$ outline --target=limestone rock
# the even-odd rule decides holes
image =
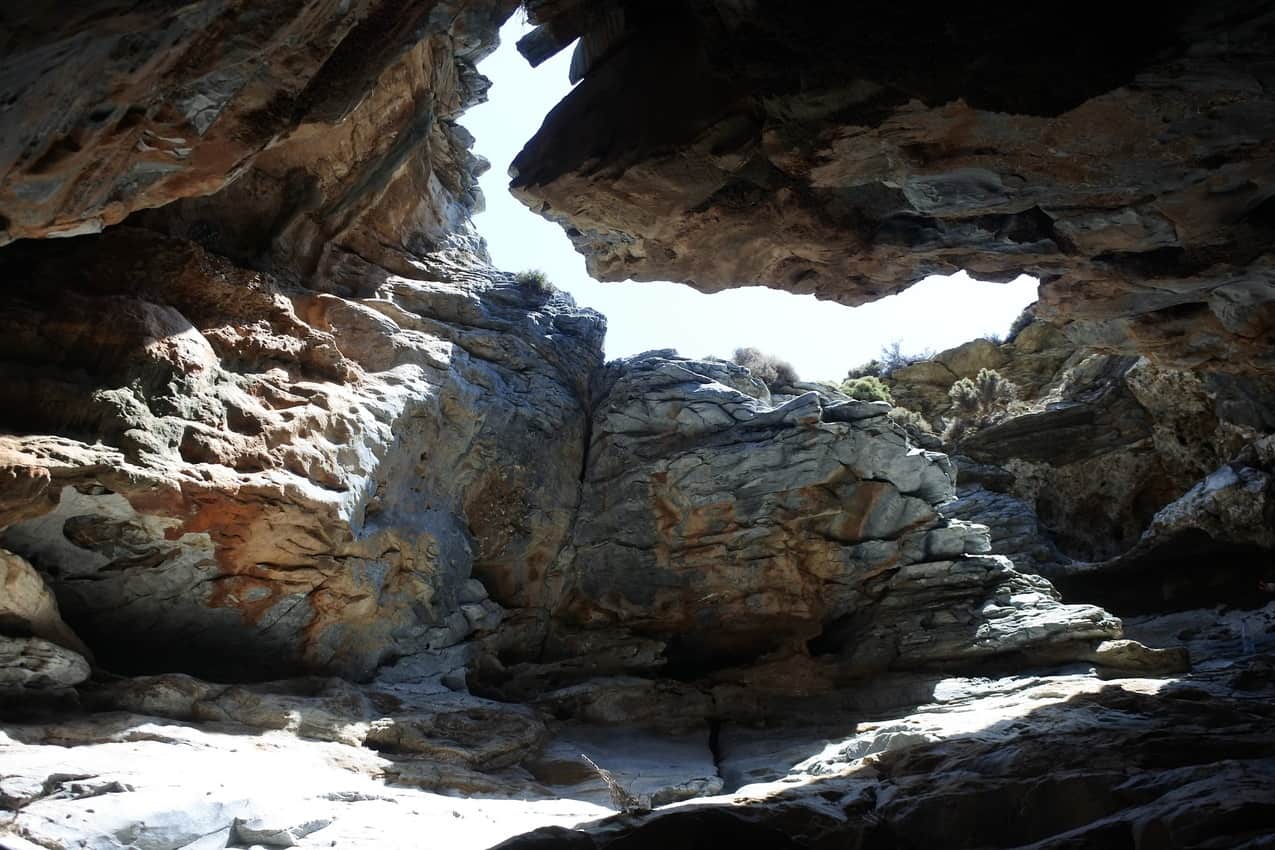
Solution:
[[[0,688],[66,688],[79,684],[89,677],[91,670],[84,656],[61,645],[36,637],[16,638],[0,635]]]
[[[90,651],[61,618],[56,600],[41,577],[26,560],[0,548],[0,634],[33,636],[58,644],[87,658],[93,657]]]
[[[64,15],[39,6],[6,11],[1,99],[9,105],[5,134],[0,141],[0,241],[97,232],[134,212],[216,192],[236,183],[259,194],[235,218],[215,224],[233,231],[258,214],[267,217],[256,238],[269,241],[271,229],[300,214],[328,219],[327,234],[351,225],[365,207],[435,171],[429,160],[404,168],[413,153],[431,142],[439,159],[462,155],[449,147],[459,134],[446,126],[462,106],[480,96],[485,87],[472,67],[493,46],[495,29],[513,8],[513,2],[427,4],[391,9],[374,0],[307,0],[267,16],[256,15],[250,2],[195,2],[176,15],[93,0]],[[255,161],[262,157],[279,168],[277,192],[268,192]],[[298,147],[310,146],[313,169],[295,168]]]
[[[564,299],[528,292],[475,259],[468,278],[449,282],[382,274],[380,286],[360,298],[321,294],[236,266],[188,242],[119,227],[104,236],[6,250],[10,278],[50,284],[9,295],[1,316],[0,369],[5,373],[3,426],[19,436],[1,437],[7,469],[40,470],[48,484],[19,505],[0,539],[48,573],[67,617],[98,651],[104,666],[124,672],[191,671],[232,681],[322,670],[363,678],[388,657],[444,648],[495,626],[500,617],[477,578],[505,605],[536,600],[547,565],[563,544],[575,507],[585,434],[587,380],[599,362],[603,320]],[[34,318],[44,310],[59,317],[50,324]],[[24,364],[44,362],[38,375]]]
[[[1270,216],[1271,152],[1253,140],[1267,138],[1275,118],[1270,86],[1269,7],[1253,0],[1216,7],[1182,7],[1148,22],[1112,22],[1095,35],[1088,10],[1077,9],[1042,30],[1032,7],[1003,6],[993,16],[955,10],[926,22],[892,7],[814,15],[799,7],[742,7],[726,0],[684,0],[657,7],[618,2],[620,26],[608,15],[585,27],[610,45],[514,161],[513,189],[533,210],[563,226],[599,280],[677,280],[707,291],[759,283],[855,305],[890,294],[930,274],[967,270],[976,277],[1006,280],[1023,271],[1043,280],[1041,312],[1079,343],[1127,354],[1143,353],[1184,366],[1235,372],[1271,371],[1275,364],[1269,345],[1275,302]],[[556,5],[545,26],[555,26],[568,12]]]

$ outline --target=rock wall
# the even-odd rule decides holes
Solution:
[[[1004,344],[979,338],[920,362],[895,369],[886,379],[896,402],[921,414],[940,431],[946,422],[963,417],[947,393],[954,382],[990,368],[1015,385],[1018,393],[994,423],[963,434],[947,448],[963,457],[962,503],[951,507],[951,515],[989,524],[1005,542],[994,551],[1048,565],[1074,560],[1103,561],[1132,548],[1160,510],[1274,426],[1261,403],[1241,392],[1246,383],[1268,388],[1269,380],[1250,378],[1241,383],[1229,375],[1161,367],[1146,359],[1098,354],[1073,344],[1054,325],[1036,320]],[[1048,534],[1036,535],[1037,519]]]
[[[15,476],[39,482],[21,501],[10,495],[4,543],[49,571],[66,613],[111,668],[139,672],[187,670],[230,679],[322,669],[364,678],[385,659],[458,643],[469,631],[499,622],[499,612],[468,579],[480,577],[505,604],[539,593],[532,573],[554,559],[571,525],[584,449],[588,379],[601,359],[602,319],[559,298],[528,291],[490,269],[485,284],[392,277],[361,299],[287,286],[267,274],[242,269],[192,243],[136,229],[116,229],[100,237],[7,252],[7,278],[16,283],[3,312],[5,466]],[[477,257],[471,275],[485,273]]]
[[[513,2],[193,2],[180,7],[93,0],[55,13],[38,5],[0,11],[0,229],[0,750],[3,847],[419,846],[421,835],[484,848],[524,829],[740,790],[753,780],[803,786],[797,800],[745,796],[752,843],[805,818],[805,838],[932,841],[936,825],[970,845],[1088,831],[1192,837],[1212,821],[1230,844],[1265,815],[1263,717],[1237,691],[1269,703],[1269,611],[1200,627],[1210,614],[1138,624],[1149,640],[1187,641],[1213,663],[1158,712],[1154,676],[1187,674],[1188,652],[1122,640],[1123,622],[1096,605],[1063,603],[1051,583],[992,553],[987,528],[942,515],[955,493],[950,459],[915,448],[884,408],[803,386],[772,395],[743,369],[659,351],[603,366],[601,316],[491,267],[470,222],[482,167],[454,119],[486,90],[475,68]],[[533,56],[583,35],[575,72],[585,79],[519,161],[519,192],[573,199],[552,209],[606,274],[677,274],[707,288],[759,280],[856,303],[957,263],[987,273],[1044,272],[1072,337],[1161,351],[1166,358],[1216,363],[1230,352],[1239,371],[1208,390],[1246,428],[1268,416],[1261,376],[1270,354],[1251,343],[1267,328],[1267,151],[1237,134],[1269,120],[1261,14],[1234,3],[1225,63],[1213,14],[1168,11],[1135,31],[1067,24],[1111,48],[1073,74],[1058,76],[1059,45],[1012,41],[1035,11],[943,21],[886,10],[835,23],[806,11],[715,2],[603,3],[527,0]],[[1270,524],[1270,446],[1263,443],[1156,516],[1155,535],[1232,533],[1236,546],[1266,546]],[[1106,451],[1148,443],[1185,459],[1214,449],[1174,418],[1125,418],[1126,400],[1174,396],[1173,380],[1131,381],[1125,361],[1108,357],[1095,374],[1123,376],[1122,390],[1066,399]],[[1090,128],[1111,113],[1133,128],[1114,154]],[[1031,825],[989,830],[982,814],[1011,799]],[[963,70],[932,75],[897,47],[901,30],[934,60]],[[1044,132],[1066,162],[1017,167]],[[1137,159],[1153,124],[1176,171]],[[642,817],[602,825],[638,845],[652,833]],[[810,824],[811,791],[820,812],[844,802],[840,825]],[[1035,372],[1054,367],[1043,337]],[[1190,747],[1169,732],[1193,720]],[[589,832],[549,838],[597,846]],[[1115,677],[1109,704],[1090,694]]]
[[[1042,311],[1078,343],[1222,371],[1271,372],[1272,286],[1272,127],[1270,7],[1252,0],[1166,9],[1153,20],[1113,19],[1098,3],[1075,6],[1042,28],[1036,8],[1006,3],[923,18],[897,8],[809,10],[717,0],[674,0],[665,3],[611,2],[607,14],[586,15],[580,3],[544,3],[535,18],[550,32],[584,33],[577,66],[585,75],[514,162],[513,189],[533,210],[562,225],[598,279],[679,280],[707,291],[760,283],[855,305],[898,291],[927,275],[968,270],[980,279],[1007,279],[1026,271],[1042,280]]]

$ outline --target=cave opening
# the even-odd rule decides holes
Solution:
[[[1058,576],[1054,582],[1065,598],[1099,605],[1122,616],[1161,614],[1219,606],[1241,610],[1258,610],[1273,599],[1271,592],[1262,588],[1275,582],[1275,562],[1269,549],[1251,544],[1217,540],[1201,529],[1190,529],[1162,541],[1147,551],[1135,551],[1115,560],[1109,569]]]
[[[474,150],[492,165],[479,179],[486,205],[473,219],[497,268],[540,273],[554,287],[607,316],[606,357],[624,357],[655,349],[674,349],[688,357],[730,357],[737,348],[752,347],[792,365],[800,380],[838,383],[853,369],[878,358],[886,347],[914,358],[980,337],[1003,339],[1024,309],[1036,300],[1038,280],[1024,274],[1002,283],[978,281],[965,272],[927,276],[910,287],[854,308],[810,295],[744,284],[709,294],[683,284],[664,281],[600,282],[591,277],[562,227],[532,212],[509,192],[508,179],[512,161],[556,104],[572,90],[569,72],[572,50],[566,49],[532,69],[514,45],[531,29],[517,14],[501,30],[501,46],[478,67],[492,82],[486,102],[470,108],[460,121],[475,137]]]

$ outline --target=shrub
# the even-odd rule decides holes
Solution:
[[[731,361],[746,368],[756,377],[772,389],[797,382],[799,378],[793,366],[787,362],[772,355],[764,353],[754,347],[743,347],[735,349]]]
[[[852,398],[864,401],[878,401],[893,402],[892,395],[888,386],[877,376],[869,376],[847,379],[841,386],[841,391]]]
[[[957,414],[946,423],[943,438],[949,442],[956,442],[977,430],[988,426],[1004,418],[1010,404],[1017,398],[1017,386],[994,370],[981,369],[974,378],[961,378],[950,387],[949,396]]]
[[[888,411],[889,416],[911,434],[922,434],[932,436],[937,436],[931,423],[921,414],[906,407],[897,406]]]
[[[931,349],[925,349],[919,352],[903,353],[901,340],[896,339],[889,344],[882,347],[879,359],[882,365],[882,376],[887,376],[897,369],[934,358],[935,352]]]
[[[1022,330],[1034,322],[1036,318],[1035,309],[1036,304],[1034,302],[1023,309],[1010,326],[1005,338],[1007,342],[1012,342]]]
[[[542,270],[535,269],[527,269],[517,273],[514,280],[524,289],[544,295],[550,295],[558,290]]]
[[[849,380],[866,377],[880,377],[884,368],[882,362],[875,358],[859,366],[851,368],[848,372],[846,378]]]

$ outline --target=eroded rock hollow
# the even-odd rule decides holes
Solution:
[[[1275,456],[1271,388],[1271,12],[1258,3],[1167,9],[1152,22],[1094,28],[1078,8],[1041,40],[1034,10],[849,13],[705,0],[522,3],[533,29],[519,47],[537,62],[579,38],[572,74],[582,80],[515,162],[514,193],[563,227],[600,278],[671,278],[707,289],[761,283],[859,304],[938,271],[1041,275],[1043,317],[1003,345],[981,340],[891,373],[894,400],[933,421],[950,415],[952,381],[997,368],[1019,386],[1021,408],[947,445],[881,403],[853,399],[829,384],[767,384],[739,365],[660,351],[604,362],[605,319],[548,286],[494,268],[470,219],[481,203],[470,135],[455,121],[488,90],[478,70],[515,2],[193,2],[182,6],[93,0],[62,10],[34,4],[0,11],[0,801],[0,848],[418,847],[424,835],[462,847],[826,846],[1261,847],[1275,834],[1274,603]]]

